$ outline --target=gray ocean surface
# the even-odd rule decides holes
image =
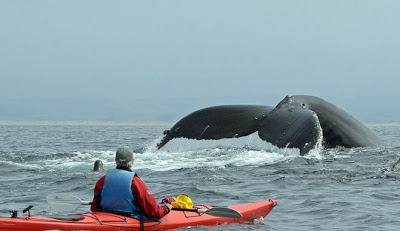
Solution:
[[[112,123],[76,122],[9,123],[3,121],[0,125],[0,217],[9,217],[9,210],[18,210],[20,215],[26,206],[33,205],[31,215],[51,215],[61,213],[52,210],[46,201],[46,196],[52,192],[74,194],[84,200],[91,200],[94,184],[104,173],[91,171],[94,161],[98,159],[103,161],[106,169],[114,168],[114,153],[117,148],[124,145],[129,145],[136,151],[134,170],[146,182],[153,194],[160,199],[166,195],[176,195],[184,193],[190,196],[195,203],[219,206],[270,199],[278,199],[279,203],[261,224],[233,224],[214,227],[192,227],[190,230],[400,230],[400,194],[399,190],[400,170],[388,171],[382,170],[395,162],[400,156],[400,124],[370,124],[366,125],[385,143],[381,147],[367,148],[341,148],[316,150],[304,157],[300,157],[297,150],[270,148],[261,148],[253,141],[254,136],[237,141],[228,140],[221,143],[193,142],[183,139],[172,144],[165,150],[155,150],[156,143],[160,140],[162,132],[171,127],[173,123]],[[72,213],[86,212],[90,209],[86,206],[81,206]]]

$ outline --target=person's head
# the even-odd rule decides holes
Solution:
[[[117,167],[128,168],[130,169],[132,167],[134,160],[133,154],[133,150],[130,147],[126,146],[117,149],[115,159]]]
[[[103,171],[103,164],[101,160],[96,160],[94,164],[93,171]]]

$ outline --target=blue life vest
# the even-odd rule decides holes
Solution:
[[[158,220],[157,218],[147,217],[142,211],[134,202],[135,195],[133,193],[131,189],[132,184],[132,180],[136,173],[128,171],[119,169],[113,169],[107,171],[104,184],[101,193],[100,206],[101,210],[108,211],[108,212],[125,213],[129,214],[132,217],[141,220]]]
[[[135,174],[136,173],[124,170],[117,169],[113,169],[107,171],[103,188],[101,192],[101,198],[100,205],[102,210],[129,213],[141,213],[140,209],[133,203],[134,199],[134,196],[131,189],[132,184],[132,180]]]

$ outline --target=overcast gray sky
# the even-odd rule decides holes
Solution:
[[[68,0],[62,1],[26,1],[0,0],[0,120],[30,119],[35,120],[166,120],[175,121],[195,110],[209,106],[225,104],[261,104],[275,106],[286,95],[304,94],[318,96],[337,105],[364,122],[377,122],[400,121],[399,93],[400,75],[400,1],[370,0],[298,1],[205,0],[133,1]]]

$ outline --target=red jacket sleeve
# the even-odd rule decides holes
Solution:
[[[132,180],[132,192],[134,193],[135,197],[134,199],[136,204],[140,207],[145,215],[149,217],[161,218],[162,217],[169,213],[169,209],[166,206],[158,204],[156,199],[152,193],[149,190],[147,186],[139,177],[135,175],[135,176]]]
[[[100,198],[101,190],[103,189],[105,178],[105,176],[102,176],[97,182],[94,189],[94,197],[91,204],[90,210],[93,212],[95,212],[99,210]]]

